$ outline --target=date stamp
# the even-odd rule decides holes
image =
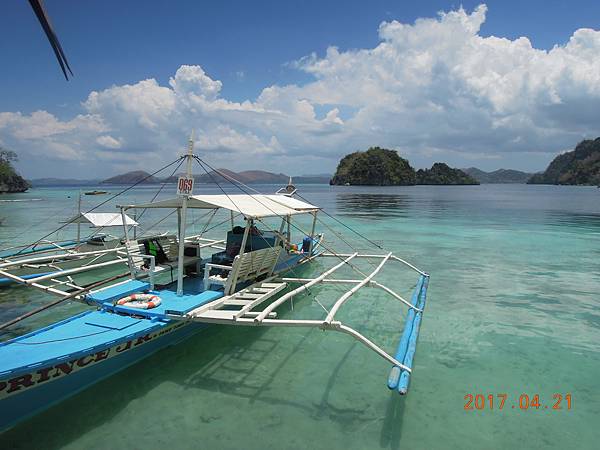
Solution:
[[[501,410],[505,409],[532,410],[572,410],[573,399],[571,393],[562,394],[560,393],[554,393],[551,398],[544,399],[538,394],[532,394],[522,393],[517,396],[511,396],[505,393],[489,394],[475,394],[469,393],[464,396],[464,410],[470,411],[481,410]]]

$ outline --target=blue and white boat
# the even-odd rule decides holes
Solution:
[[[196,159],[190,143],[187,156],[187,176],[180,179],[178,197],[151,203],[119,206],[122,216],[132,209],[161,208],[178,211],[178,237],[166,246],[157,241],[152,253],[130,236],[125,225],[125,245],[129,271],[128,278],[97,288],[80,288],[69,292],[58,287],[10,275],[16,282],[55,294],[62,300],[77,300],[90,305],[91,309],[67,319],[0,344],[0,431],[5,429],[168,346],[175,345],[211,324],[239,326],[313,327],[348,334],[388,361],[392,367],[387,386],[403,394],[407,392],[429,277],[426,273],[389,252],[383,254],[337,253],[326,245],[322,234],[315,232],[320,208],[292,196],[294,190],[272,195],[251,193],[210,195],[192,195],[191,162]],[[409,308],[398,350],[392,355],[336,317],[339,310],[357,291],[366,286],[381,289]],[[278,318],[278,309],[315,285],[324,283],[346,284],[352,287],[333,302],[325,317],[319,320]],[[200,235],[186,238],[187,211],[191,209],[229,212],[231,220],[226,238],[221,240],[210,239]],[[393,262],[418,274],[418,282],[411,302],[374,279],[384,265]],[[310,263],[317,259],[334,261],[333,265],[315,277],[301,278],[286,276],[296,267]],[[342,268],[353,268],[356,261],[361,259],[370,261],[372,271],[354,279],[333,279],[334,273]],[[301,215],[309,215],[311,230],[304,230],[292,220]],[[292,243],[291,227],[303,233],[302,243]],[[274,221],[280,222],[278,229],[265,224]]]

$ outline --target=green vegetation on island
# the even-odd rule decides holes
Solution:
[[[569,185],[600,185],[600,137],[593,140],[585,140],[579,143],[573,151],[567,152],[558,156],[552,161],[544,172],[534,175],[529,179],[528,184],[546,184]]]
[[[342,158],[333,177],[329,183],[333,185],[344,185],[409,186],[418,184],[437,185],[478,185],[478,181],[459,169],[454,169],[443,163],[435,163],[431,169],[421,169],[416,172],[407,160],[400,157],[396,151],[384,149],[377,147],[373,147],[364,152],[354,152]]]
[[[478,185],[479,183],[476,179],[459,169],[451,168],[446,163],[434,163],[431,169],[419,169],[416,173],[416,184],[421,185]]]
[[[381,186],[402,185],[414,185],[416,182],[416,174],[414,170],[406,159],[400,157],[396,151],[384,149],[377,147],[371,147],[365,152],[358,151],[350,154],[342,158],[332,179],[330,184],[335,185],[377,185]]]
[[[490,172],[486,172],[474,167],[463,169],[461,170],[474,178],[481,184],[525,184],[530,178],[534,174],[511,169],[500,169]]]
[[[12,193],[25,192],[30,186],[28,182],[18,174],[16,172],[11,163],[18,160],[16,153],[12,151],[0,147],[0,193]]]

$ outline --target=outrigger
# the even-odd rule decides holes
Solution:
[[[77,224],[77,240],[65,241],[41,240],[29,246],[22,246],[0,252],[0,270],[27,280],[36,279],[40,281],[48,278],[56,280],[63,277],[68,277],[67,283],[74,283],[72,276],[82,272],[90,273],[90,271],[80,269],[92,265],[97,273],[116,264],[125,264],[126,260],[122,254],[125,248],[121,238],[97,232],[109,228],[126,226],[131,227],[137,227],[138,223],[129,216],[124,217],[117,213],[79,212],[76,216],[64,222],[66,224]],[[88,224],[97,231],[86,238],[81,238],[81,224]],[[0,277],[0,287],[13,285],[18,281],[10,276]]]
[[[0,276],[12,277],[15,281],[59,296],[55,304],[72,299],[86,303],[94,309],[0,344],[0,431],[169,345],[173,345],[211,324],[266,327],[308,327],[348,334],[391,364],[388,387],[402,394],[407,393],[422,314],[425,306],[429,275],[391,252],[382,254],[336,253],[326,245],[323,234],[316,232],[317,216],[321,208],[294,197],[295,188],[278,194],[266,195],[253,193],[206,195],[193,195],[192,161],[196,159],[203,167],[205,163],[192,153],[193,139],[189,141],[186,176],[179,179],[178,197],[148,203],[119,206],[123,219],[129,210],[154,208],[173,209],[178,213],[178,241],[155,255],[145,253],[143,247],[129,236],[128,227],[124,225],[126,254],[129,270],[126,281],[106,280],[87,286],[73,286],[71,292],[0,271]],[[395,354],[390,354],[358,331],[337,319],[340,308],[365,286],[381,289],[408,308],[407,320]],[[281,308],[317,284],[346,285],[350,288],[335,300],[321,320],[280,318]],[[186,238],[187,212],[191,209],[207,210],[209,218],[204,230],[217,211],[228,211],[230,228],[225,239],[211,239],[201,235]],[[396,263],[417,273],[419,278],[410,302],[375,278],[387,263]],[[314,277],[292,277],[289,272],[318,260],[332,260],[336,264]],[[338,279],[333,275],[343,268],[350,268],[360,274],[360,278]],[[308,233],[291,220],[299,216],[308,216],[311,224]],[[367,260],[374,269],[366,274],[354,265],[357,260]],[[301,231],[304,236],[301,242],[292,242],[291,227]],[[266,221],[280,220],[279,228],[269,227]],[[170,265],[169,255],[177,257],[177,265]],[[241,219],[243,226],[235,224]]]

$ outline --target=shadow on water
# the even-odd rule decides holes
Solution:
[[[391,392],[386,409],[386,413],[380,435],[380,447],[382,448],[399,449],[402,430],[402,426],[405,409],[405,398],[402,397],[395,392]]]
[[[240,344],[236,345],[228,352],[215,354],[212,359],[198,370],[179,382],[188,389],[198,389],[221,392],[249,399],[251,403],[258,401],[276,405],[284,405],[303,410],[309,413],[313,412],[309,406],[296,402],[287,398],[280,398],[266,394],[270,385],[280,372],[304,346],[305,342],[315,330],[311,329],[307,331],[286,355],[265,375],[257,377],[263,379],[257,383],[252,377],[259,369],[265,369],[265,359],[280,345],[279,341],[263,337],[268,329],[241,329],[243,335],[252,334],[240,340]]]
[[[391,217],[407,217],[411,201],[408,195],[393,194],[351,193],[343,193],[336,196],[336,206],[339,214],[349,216],[372,219],[383,219]]]
[[[160,351],[24,422],[0,435],[0,447],[13,449],[39,447],[43,441],[44,448],[60,448],[77,441],[81,437],[103,425],[114,423],[135,401],[142,402],[169,386],[161,387],[164,383],[172,383],[190,391],[189,395],[184,392],[182,398],[204,398],[198,391],[247,399],[251,404],[257,402],[276,407],[291,408],[315,421],[328,420],[347,432],[352,432],[362,426],[370,426],[381,421],[381,414],[375,414],[342,395],[342,403],[337,403],[332,397],[338,382],[346,364],[352,360],[351,353],[359,344],[352,343],[343,354],[328,355],[322,360],[327,362],[327,380],[322,387],[303,391],[303,396],[292,395],[284,386],[291,383],[299,389],[293,378],[298,374],[302,351],[314,344],[317,329],[291,330],[284,339],[271,332],[269,328],[210,326],[183,342]],[[382,447],[399,448],[404,403],[397,394],[389,401],[381,433]],[[190,413],[201,423],[209,423],[217,419],[214,411],[200,403]],[[365,324],[357,329],[361,332],[372,317],[374,309],[370,308],[365,317]]]
[[[327,383],[320,402],[303,402],[283,392],[271,389],[273,381],[280,376],[288,377],[298,353],[308,345],[316,330],[310,329],[283,345],[280,340],[268,338],[268,329],[244,328],[209,327],[190,339],[173,347],[165,349],[122,371],[22,423],[0,435],[0,447],[14,449],[38,447],[43,441],[44,448],[60,448],[72,443],[82,436],[105,423],[110,423],[132,403],[147,396],[160,385],[166,382],[174,383],[187,389],[214,392],[248,399],[251,403],[256,402],[296,409],[302,414],[317,420],[325,417],[347,430],[352,430],[366,420],[364,409],[336,407],[329,402],[329,394],[336,384],[337,378],[355,345],[351,346],[338,362]],[[206,423],[216,420],[213,412],[199,408],[196,412],[200,421]],[[389,424],[399,424],[397,410],[389,420]],[[393,431],[392,440],[399,438],[399,431]],[[276,351],[276,357],[268,356]]]

